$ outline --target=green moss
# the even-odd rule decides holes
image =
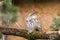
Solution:
[[[50,37],[46,34],[41,32],[34,32],[30,34],[29,33],[28,38],[30,40],[35,40],[36,38],[41,39],[39,38],[44,39],[48,39]]]

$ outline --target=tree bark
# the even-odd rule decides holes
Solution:
[[[11,35],[23,37],[27,39],[48,39],[50,37],[46,34],[41,32],[37,32],[37,31],[30,34],[27,33],[27,30],[21,29],[10,28],[4,27],[0,27],[0,32],[1,32],[6,35]]]

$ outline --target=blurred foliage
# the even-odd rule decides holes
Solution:
[[[2,19],[2,24],[6,26],[8,23],[8,19],[10,22],[14,22],[13,23],[17,21],[18,17],[18,8],[16,6],[12,5],[12,0],[3,0],[3,5],[1,9],[0,10],[0,19]],[[0,31],[0,39],[2,37],[2,33]]]
[[[53,30],[60,30],[60,18],[54,18],[53,21],[54,22],[51,27]],[[60,40],[60,35],[58,34],[54,34],[56,35],[52,34],[54,35],[51,40]],[[60,16],[60,13],[58,13],[57,16]]]
[[[12,5],[12,0],[2,0],[4,1],[3,4],[2,10],[1,14],[3,15],[7,15],[8,20],[11,22],[16,22],[18,18],[18,8],[16,6]]]
[[[15,22],[17,21],[18,17],[17,15],[14,15],[10,21],[14,23]]]
[[[12,0],[2,0],[5,2],[3,4],[8,8],[12,6]]]
[[[9,10],[10,12],[16,14],[18,12],[18,8],[14,6],[11,6]]]
[[[2,38],[2,33],[0,31],[0,38]]]
[[[52,30],[55,30],[56,31],[60,29],[60,18],[54,18],[53,21],[54,22],[51,26]]]

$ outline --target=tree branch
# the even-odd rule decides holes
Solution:
[[[41,38],[45,39],[49,38],[47,34],[40,32],[34,32],[30,34],[27,34],[27,30],[21,29],[10,28],[4,27],[0,27],[0,32],[1,32],[6,35],[11,35],[23,37],[27,39],[30,39],[28,38],[33,39],[43,39]]]

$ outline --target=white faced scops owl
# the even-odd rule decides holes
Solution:
[[[42,30],[41,24],[37,17],[37,15],[33,12],[34,13],[30,13],[27,18],[26,21],[27,26],[28,30],[28,34],[32,33],[32,32],[36,31],[36,29],[41,32]]]

